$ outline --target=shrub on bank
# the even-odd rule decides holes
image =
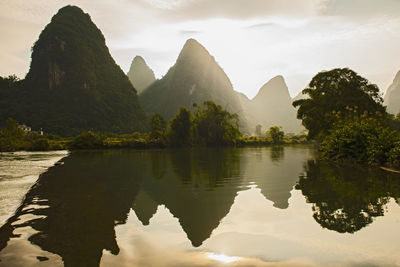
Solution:
[[[74,138],[70,145],[70,148],[75,149],[95,149],[104,148],[104,142],[103,144],[104,137],[97,133],[90,131],[86,131],[88,132],[83,132],[78,135],[78,136]]]
[[[335,161],[342,162],[365,163],[376,165],[396,165],[399,148],[400,136],[399,132],[391,128],[378,120],[370,118],[363,119],[344,122],[336,126],[324,140],[321,144],[320,149],[322,153],[322,157]]]

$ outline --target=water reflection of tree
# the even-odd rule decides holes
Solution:
[[[31,227],[35,232],[29,237],[29,241],[47,251],[60,255],[64,262],[65,266],[98,266],[104,249],[108,250],[115,255],[120,252],[115,237],[115,225],[125,223],[129,209],[139,190],[141,178],[137,173],[137,169],[141,164],[137,157],[133,162],[130,154],[122,151],[110,152],[105,153],[97,152],[74,153],[64,160],[64,165],[52,167],[39,178],[37,182],[26,195],[24,200],[14,216],[9,219],[5,226],[0,229],[0,242],[6,243],[11,237],[15,237],[13,233],[17,228]],[[33,219],[18,223],[25,215],[30,215]]]
[[[275,145],[270,147],[270,157],[273,162],[276,162],[282,160],[284,157],[284,146],[277,146]]]
[[[209,189],[212,189],[217,186],[222,185],[228,180],[233,179],[238,177],[240,172],[240,149],[224,148],[198,148],[196,149],[183,149],[173,150],[168,153],[172,169],[177,179],[183,183],[199,186],[205,186]]]
[[[161,179],[165,174],[166,169],[167,165],[165,152],[161,150],[159,151],[155,150],[157,151],[152,151],[151,156],[152,169],[153,177],[157,179]]]
[[[362,166],[352,166],[344,167],[332,166],[326,163],[317,161],[310,161],[305,165],[306,175],[300,179],[295,188],[302,191],[308,202],[313,204],[313,217],[322,227],[342,233],[353,233],[373,222],[373,218],[384,215],[385,207],[391,197],[400,197],[400,180],[398,176],[381,170]]]

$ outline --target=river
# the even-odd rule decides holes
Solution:
[[[19,190],[25,194],[17,205],[10,204],[14,210],[0,230],[0,266],[217,266],[399,266],[398,241],[400,237],[400,207],[397,201],[400,197],[400,175],[373,168],[353,165],[341,167],[318,161],[313,146],[295,145],[295,146],[251,148],[205,148],[150,150],[117,150],[72,152],[55,166],[48,168],[30,188]],[[25,169],[16,167],[16,176],[23,176]],[[19,187],[16,181],[10,183],[10,189]]]

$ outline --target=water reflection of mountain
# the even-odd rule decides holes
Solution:
[[[167,150],[135,151],[122,150],[118,151],[77,152],[64,159],[64,164],[53,167],[43,174],[27,194],[21,206],[0,230],[0,261],[2,249],[11,243],[7,242],[20,238],[16,233],[21,229],[34,229],[29,232],[29,241],[43,250],[60,255],[66,266],[98,266],[104,248],[114,254],[119,254],[119,248],[115,238],[115,225],[126,223],[127,215],[131,207],[143,225],[149,225],[159,205],[164,205],[179,222],[193,246],[199,246],[210,236],[230,210],[239,191],[248,189],[250,184],[254,184],[261,189],[262,194],[279,208],[287,208],[291,190],[297,181],[305,159],[309,157],[309,149],[302,147],[288,147],[284,148],[202,148]]]
[[[0,250],[4,247],[9,239],[19,237],[13,234],[18,229],[33,229],[29,241],[43,249],[61,256],[66,266],[98,266],[101,258],[103,249],[109,250],[112,254],[118,254],[119,248],[115,239],[114,225],[125,223],[129,209],[138,192],[141,178],[137,172],[140,162],[132,159],[132,154],[121,151],[100,153],[96,152],[74,153],[63,160],[65,164],[50,168],[46,173],[42,174],[37,182],[27,194],[22,204],[16,212],[0,230]]]
[[[303,170],[303,164],[305,160],[311,157],[312,148],[309,148],[301,146],[275,146],[265,148],[255,148],[247,149],[246,158],[247,156],[246,165],[245,176],[248,182],[252,182],[256,184],[265,198],[273,202],[274,207],[282,209],[286,209],[289,205],[288,200],[290,199],[292,190],[298,180],[299,175]]]
[[[163,176],[157,179],[153,176],[145,177],[142,186],[141,198],[140,202],[134,204],[133,208],[138,217],[144,225],[148,224],[149,216],[140,216],[143,214],[154,214],[154,203],[165,206],[174,216],[178,218],[181,226],[194,246],[199,246],[210,236],[212,232],[219,224],[222,219],[228,214],[230,209],[239,190],[242,190],[242,177],[240,168],[241,164],[241,150],[237,149],[225,149],[210,148],[206,149],[198,149],[194,150],[186,149],[172,150],[165,153],[168,163]],[[158,168],[158,164],[151,169]],[[153,172],[145,172],[151,175]]]
[[[323,162],[317,161],[308,161],[305,167],[306,172],[305,176],[301,177],[296,188],[302,191],[308,202],[313,204],[314,218],[322,227],[342,233],[353,233],[372,223],[374,217],[383,216],[385,211],[385,207],[391,197],[396,198],[400,197],[400,176],[375,168],[367,168],[364,166],[353,166],[343,167],[333,166]]]
[[[218,148],[198,149],[184,149],[155,152],[148,155],[153,168],[149,171],[142,172],[144,176],[142,188],[133,206],[133,210],[144,225],[148,224],[151,217],[155,214],[158,205],[164,205],[179,221],[183,229],[194,246],[199,246],[209,237],[214,229],[218,227],[219,223],[229,212],[238,191],[246,189],[249,184],[255,184],[260,188],[263,195],[274,203],[275,207],[283,209],[288,207],[288,201],[291,196],[290,192],[298,180],[299,174],[303,171],[303,161],[310,156],[311,148],[299,147],[273,147],[269,148],[223,149]],[[285,155],[285,148],[289,153]]]

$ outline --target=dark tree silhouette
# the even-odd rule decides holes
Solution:
[[[341,69],[337,68],[330,71],[321,72],[314,76],[309,85],[302,93],[310,97],[307,99],[301,99],[293,102],[293,106],[298,107],[297,118],[302,120],[302,124],[308,129],[308,138],[320,140],[325,136],[339,118],[351,114],[351,116],[357,115],[360,116],[367,111],[372,115],[378,113],[382,115],[386,113],[385,109],[382,104],[383,100],[379,94],[379,88],[352,70],[345,68]],[[355,108],[349,111],[349,107]]]

